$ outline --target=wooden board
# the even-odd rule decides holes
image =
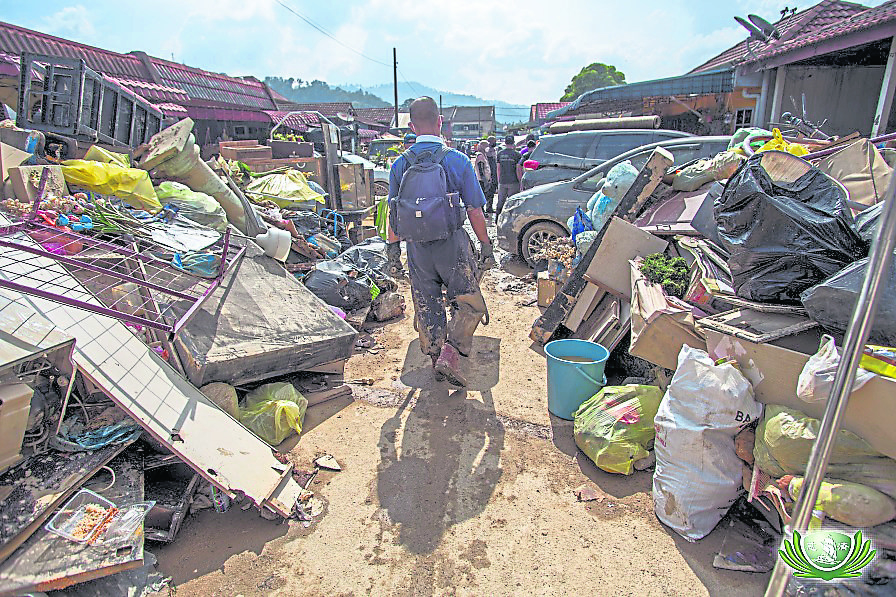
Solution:
[[[265,257],[257,247],[250,245],[239,267],[229,274],[215,294],[199,309],[186,327],[177,336],[174,343],[190,381],[198,387],[214,381],[242,385],[304,370],[326,363],[349,358],[353,352],[357,332],[271,258]]]
[[[575,332],[584,319],[590,315],[603,293],[595,284],[587,284],[579,296],[573,308],[570,312],[564,324],[568,328],[572,331]]]
[[[126,444],[111,446],[92,452],[71,453],[51,451],[32,457],[0,476],[0,514],[0,562],[4,561],[33,534],[37,531],[54,510],[66,500],[80,485],[125,448]]]
[[[627,300],[631,300],[631,277],[629,261],[637,257],[665,251],[668,242],[640,229],[636,226],[618,217],[612,217],[607,230],[594,257],[586,271],[590,281]]]
[[[33,296],[2,290],[0,294],[0,309],[10,301],[29,306],[60,329],[76,338],[73,360],[82,374],[114,401],[148,432],[206,479],[232,496],[239,490],[259,505],[266,505],[283,516],[289,516],[301,490],[294,482],[286,483],[267,503],[262,498],[279,476],[270,447],[221,410],[134,335],[118,320]],[[63,267],[48,258],[37,257],[45,274],[52,277],[60,287],[70,287],[81,295],[86,292]],[[15,275],[14,267],[9,266],[0,275]],[[25,235],[17,235],[16,240],[23,243],[32,242]]]
[[[32,155],[29,153],[5,143],[0,143],[0,184],[9,178],[8,170],[13,167],[18,167]]]
[[[129,544],[118,547],[88,546],[69,541],[41,528],[5,561],[0,566],[0,597],[18,595],[26,592],[56,590],[78,583],[142,566],[144,538],[142,531],[136,534]],[[130,449],[120,454],[109,462],[108,466],[115,472],[115,484],[110,488],[101,490],[108,482],[109,473],[97,475],[96,482],[88,482],[85,487],[98,493],[120,507],[143,501],[143,458],[137,451]]]
[[[191,118],[186,118],[159,132],[150,139],[147,150],[140,158],[139,167],[146,170],[151,170],[180,152],[185,147],[193,128],[194,124]]]
[[[36,172],[38,177],[44,169],[49,170],[45,194],[60,197],[69,193],[63,176],[61,167],[57,165],[48,166],[16,166],[8,169],[9,179],[16,197],[20,202],[33,203],[38,194],[39,181],[31,180],[32,173]]]

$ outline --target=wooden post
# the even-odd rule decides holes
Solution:
[[[778,122],[781,115],[781,110],[783,101],[783,97],[786,75],[786,67],[781,66],[776,69],[776,73],[774,89],[772,101],[771,113],[769,117],[769,123]]]

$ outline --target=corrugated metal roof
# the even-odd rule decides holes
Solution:
[[[387,125],[391,124],[394,118],[394,108],[390,107],[384,108],[354,108],[355,115],[360,121],[365,122],[377,123]]]
[[[781,38],[763,45],[757,42],[751,42],[751,50],[760,60],[803,46],[840,36],[867,26],[896,18],[896,2],[891,1],[871,9],[863,5],[839,0],[825,0],[805,10],[786,17],[773,24],[781,34]],[[692,70],[691,73],[706,72],[720,68],[756,61],[749,54],[744,40]]]
[[[638,100],[643,98],[688,95],[700,95],[731,92],[734,88],[734,68],[716,71],[695,73],[680,76],[633,83],[594,90],[583,94],[573,102],[561,109],[550,112],[546,117],[551,120],[567,113],[576,111],[586,106],[590,108],[602,103],[623,100]]]

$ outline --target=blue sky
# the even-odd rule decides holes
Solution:
[[[616,65],[631,82],[681,74],[747,36],[731,17],[755,13],[774,22],[785,5],[802,9],[816,3],[791,0],[643,0],[637,3],[602,0],[516,0],[512,2],[473,0],[430,2],[423,0],[365,0],[333,2],[314,0],[281,0],[352,48],[347,50],[283,8],[276,0],[142,0],[136,3],[100,0],[89,2],[0,0],[0,20],[116,51],[144,50],[149,54],[232,75],[271,75],[369,85],[392,81],[391,48],[396,46],[402,77],[441,89],[522,104],[557,100],[573,75],[592,61]],[[363,58],[353,49],[385,65]]]

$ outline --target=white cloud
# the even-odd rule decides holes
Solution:
[[[96,32],[90,15],[85,7],[81,4],[62,8],[57,12],[44,18],[43,22],[46,32],[59,36],[71,36],[80,42],[89,41],[94,37]]]

